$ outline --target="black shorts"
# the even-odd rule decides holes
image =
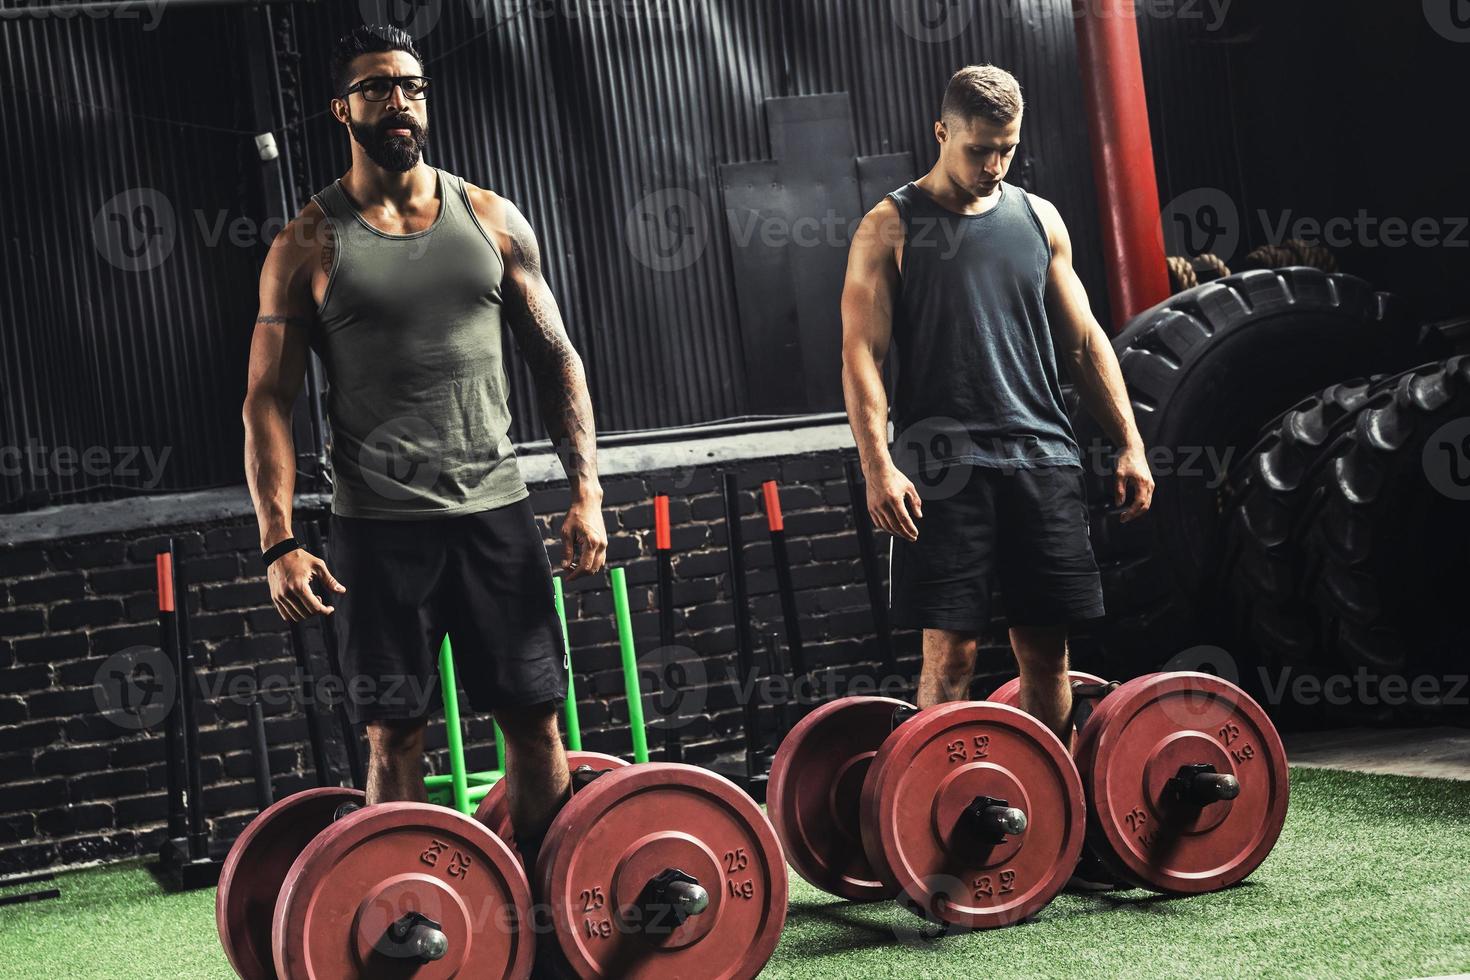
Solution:
[[[992,579],[999,585],[1006,622],[1011,626],[1059,625],[1105,615],[1101,583],[1091,546],[1082,467],[1065,465],[1006,469],[954,463],[913,482],[923,501],[924,518],[917,520],[918,541],[892,538],[890,557],[890,600],[892,624],[909,628],[936,628],[981,633],[987,630],[992,610]]]
[[[446,631],[451,639],[456,675],[474,713],[510,706],[527,706],[566,699],[568,657],[555,607],[550,562],[528,497],[511,504],[474,514],[427,520],[387,520],[331,516],[327,561],[329,570],[348,590],[329,594],[346,700],[353,722],[424,717],[443,701],[438,682],[438,657]]]

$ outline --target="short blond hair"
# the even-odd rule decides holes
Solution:
[[[998,125],[1011,124],[1022,112],[1025,106],[1020,84],[1011,73],[992,64],[966,66],[953,75],[947,87],[942,106],[941,120],[957,119],[967,121],[979,116]]]

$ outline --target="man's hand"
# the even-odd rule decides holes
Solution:
[[[268,570],[268,580],[273,603],[284,620],[298,623],[316,614],[329,615],[334,612],[333,608],[323,604],[311,588],[313,581],[319,582],[326,588],[341,594],[347,589],[332,576],[323,560],[301,548],[286,554],[272,563]]]
[[[1046,307],[1059,362],[1065,365],[1086,410],[1111,441],[1124,447],[1118,458],[1114,471],[1113,506],[1122,507],[1118,514],[1125,524],[1149,510],[1154,486],[1114,347],[1092,313],[1086,291],[1073,266],[1071,238],[1058,210],[1049,201],[1027,193],[1047,231],[1053,257],[1048,272]]]
[[[1115,466],[1114,479],[1114,504],[1120,506],[1131,496],[1132,501],[1120,514],[1120,521],[1125,524],[1140,516],[1150,508],[1155,485],[1146,461],[1144,449],[1141,443],[1135,443],[1124,449],[1119,455]]]
[[[563,545],[562,571],[567,580],[574,580],[580,577],[601,572],[606,564],[607,537],[599,500],[588,498],[574,500],[561,527],[561,538]]]
[[[873,524],[884,531],[912,542],[918,538],[918,530],[909,513],[908,506],[912,505],[915,518],[922,518],[922,501],[913,483],[895,466],[889,465],[873,480],[867,482],[867,505]]]

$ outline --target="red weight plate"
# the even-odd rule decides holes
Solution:
[[[649,978],[696,977],[707,980],[755,977],[772,955],[785,922],[788,881],[777,834],[755,802],[729,780],[701,768],[681,764],[652,763],[611,770],[576,792],[553,822],[535,868],[541,896],[548,903],[561,954],[574,975],[584,978]],[[673,928],[653,929],[654,918],[667,927],[668,917],[649,911],[641,900],[655,877],[673,868],[693,877],[708,897],[708,906]]]
[[[1116,875],[1156,891],[1190,894],[1216,890],[1241,881],[1259,866],[1277,841],[1285,820],[1289,793],[1287,761],[1280,738],[1264,710],[1239,687],[1216,676],[1192,671],[1151,674],[1128,681],[1102,702],[1079,737],[1077,760],[1088,800],[1088,834],[1091,847]],[[1176,799],[1173,780],[1184,765],[1207,764],[1239,781],[1236,798],[1189,804]]]
[[[282,799],[260,813],[237,838],[222,867],[216,897],[216,920],[220,941],[232,967],[242,980],[273,980],[276,976],[272,953],[271,930],[276,900],[292,863],[317,834],[332,823],[336,809],[346,802],[363,803],[366,796],[359,790],[327,787],[307,790]]]
[[[503,778],[494,784],[476,809],[474,817],[504,841],[519,856],[515,841],[508,800],[508,788]],[[627,762],[615,756],[595,752],[567,751],[568,768],[574,770],[585,765],[596,771],[603,771],[628,766]]]
[[[273,923],[275,967],[282,980],[337,980],[412,976],[416,980],[529,977],[534,955],[530,891],[524,871],[507,846],[479,823],[451,809],[427,804],[398,802],[373,805],[338,821],[317,836],[293,863],[277,901]],[[415,911],[438,923],[448,943],[444,957],[426,962],[393,958],[376,948],[394,922]]]
[[[1005,682],[990,695],[988,701],[1020,707],[1020,677]],[[1069,679],[1072,683],[1101,684],[1107,683],[1101,677],[1080,671],[1069,671]]]
[[[1035,914],[1058,894],[1074,870],[1084,842],[1082,787],[1075,766],[1059,739],[1029,714],[1007,705],[981,701],[938,704],[906,720],[885,742],[872,763],[861,794],[861,825],[865,850],[882,880],[901,890],[908,906],[931,920],[968,928],[991,928],[1013,924]],[[981,797],[1002,801],[1026,815],[1027,827],[998,841],[966,825],[963,811]]]
[[[847,697],[823,704],[796,724],[782,741],[771,766],[767,790],[767,812],[782,842],[787,861],[809,883],[839,897],[862,902],[892,899],[898,891],[880,881],[868,860],[862,845],[859,804],[863,782],[873,757],[891,730],[894,709],[911,706],[899,700],[880,697]]]

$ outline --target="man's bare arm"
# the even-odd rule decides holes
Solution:
[[[569,479],[574,496],[600,498],[601,490],[596,464],[595,423],[582,360],[570,342],[556,302],[542,272],[539,246],[530,224],[512,204],[504,202],[504,233],[507,268],[503,290],[506,320],[535,379],[539,405],[550,436]]]
[[[291,536],[296,464],[291,424],[293,408],[304,379],[310,329],[315,313],[310,288],[310,263],[320,252],[305,244],[299,218],[278,235],[269,252],[260,278],[259,307],[253,334],[242,417],[245,433],[245,473],[257,516],[262,551]],[[268,573],[277,610],[285,619],[299,621],[314,613],[330,613],[308,586],[320,566],[320,578],[339,591],[344,591],[319,560],[299,550],[276,560]]]
[[[472,187],[470,194],[477,212],[496,241],[506,265],[502,289],[505,321],[531,371],[543,420],[569,480],[573,502],[561,527],[564,572],[571,579],[601,571],[605,566],[607,536],[601,512],[602,490],[597,470],[595,421],[583,363],[568,337],[558,306],[542,272],[539,244],[529,223],[512,203],[487,191]]]
[[[1057,209],[1043,198],[1029,196],[1048,233],[1053,253],[1048,275],[1046,298],[1048,318],[1058,356],[1080,394],[1084,407],[1119,449],[1119,457],[1114,473],[1114,503],[1123,504],[1130,484],[1134,487],[1133,499],[1120,518],[1126,523],[1150,508],[1154,485],[1145,460],[1145,447],[1136,425],[1124,380],[1111,342],[1091,311],[1086,291],[1073,266],[1071,237]]]
[[[270,250],[260,276],[259,305],[251,345],[246,394],[242,411],[245,433],[245,465],[247,482],[255,502],[262,550],[290,536],[295,475],[294,442],[291,429],[292,409],[303,384],[308,348],[307,340],[313,317],[309,292],[302,298],[301,250],[279,237]]]
[[[884,247],[882,229],[887,222],[899,220],[896,207],[886,200],[864,218],[851,247],[842,297],[843,351],[842,372],[845,404],[864,471],[869,477],[892,463],[888,445],[888,399],[881,374],[891,341],[893,300],[898,280],[898,270],[892,247]]]
[[[885,531],[914,541],[919,533],[906,507],[910,506],[922,518],[922,505],[915,487],[894,465],[888,446],[888,402],[881,371],[891,343],[893,305],[899,279],[896,247],[902,240],[901,220],[895,204],[885,199],[863,219],[850,251],[841,307],[843,327],[842,379],[846,408],[868,487],[869,512],[875,524]]]

